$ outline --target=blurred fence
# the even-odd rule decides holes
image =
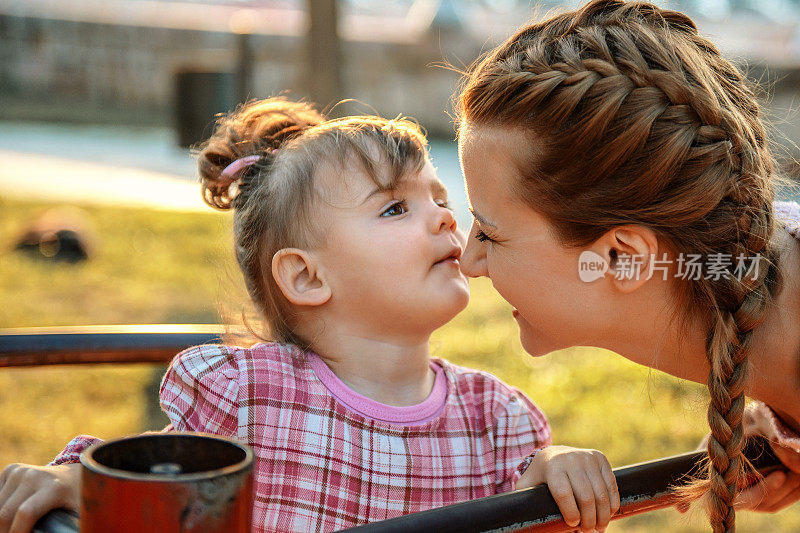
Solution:
[[[306,7],[316,0],[252,1],[245,10],[240,4],[129,0],[0,0],[0,119],[30,119],[165,125],[174,120],[175,73],[189,71],[236,72],[242,47],[238,34],[249,33],[247,49],[252,65],[249,96],[263,97],[289,90],[294,97],[308,96],[314,80],[324,66],[309,63],[306,40],[310,23]],[[338,1],[341,96],[365,102],[360,107],[346,106],[346,111],[375,111],[386,116],[403,114],[415,117],[432,132],[452,136],[453,126],[447,111],[459,78],[458,72],[536,13],[542,16],[561,5],[571,8],[581,2],[402,0],[386,2]],[[683,0],[671,3],[688,10],[703,31],[737,62],[750,68],[752,77],[766,83],[770,94],[767,100],[770,118],[784,137],[800,144],[800,130],[795,101],[800,91],[800,33],[795,2],[778,2],[791,8],[780,12],[771,7],[743,8],[715,17],[702,2]],[[730,2],[747,7],[749,2]]]

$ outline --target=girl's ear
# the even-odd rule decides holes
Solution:
[[[591,249],[599,254],[608,265],[605,275],[609,282],[613,284],[614,288],[623,293],[631,293],[643,285],[652,277],[658,250],[659,241],[654,232],[647,227],[630,225],[617,227],[610,230],[599,239]]]
[[[272,259],[272,274],[283,294],[292,304],[300,306],[318,306],[327,302],[331,296],[331,291],[330,287],[319,270],[317,261],[306,251],[295,248],[285,248],[276,252]]]

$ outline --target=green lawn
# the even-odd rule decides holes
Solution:
[[[114,208],[84,207],[97,237],[96,255],[84,265],[48,264],[11,251],[11,243],[24,224],[48,206],[0,198],[0,302],[0,328],[29,326],[182,322],[218,322],[221,309],[237,311],[245,301],[229,244],[230,217],[217,214],[190,214]],[[484,279],[472,282],[473,298],[467,310],[436,334],[432,351],[458,364],[485,369],[527,392],[549,416],[557,443],[602,449],[616,467],[694,449],[705,431],[705,394],[702,388],[635,365],[610,352],[593,349],[571,349],[534,359],[522,352],[510,310]],[[151,366],[20,369],[0,369],[0,466],[12,462],[46,463],[74,434],[87,433],[108,438],[161,427],[166,419],[154,412],[157,382],[162,370]],[[613,523],[608,531],[703,531],[705,522],[699,512],[689,518],[672,511],[662,511]],[[739,531],[800,531],[800,506],[774,515],[739,514]]]

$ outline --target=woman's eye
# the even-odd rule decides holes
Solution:
[[[492,239],[486,234],[481,230],[478,230],[475,236],[475,237],[478,241],[483,242],[488,241],[493,242],[493,239]]]
[[[385,217],[398,216],[403,214],[407,211],[404,202],[396,202],[383,211],[380,216]]]

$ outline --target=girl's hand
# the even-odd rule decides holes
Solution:
[[[562,514],[566,523],[572,527],[578,527],[582,532],[602,531],[606,528],[612,515],[619,511],[620,501],[616,480],[606,457],[597,450],[575,448],[564,446],[549,446],[538,452],[517,484],[518,489],[525,488],[546,483]]]
[[[76,512],[80,511],[80,463],[54,466],[39,466],[19,464],[10,464],[0,474],[0,533],[28,533],[33,527],[37,520],[53,509],[62,508]]]

